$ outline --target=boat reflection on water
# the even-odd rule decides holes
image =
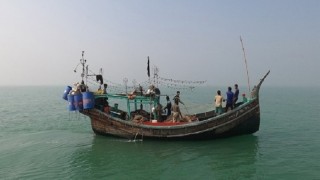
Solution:
[[[253,135],[245,135],[226,139],[199,141],[138,141],[134,142],[129,140],[100,136],[95,136],[92,142],[92,146],[88,146],[75,153],[72,165],[74,168],[71,178],[98,178],[137,179],[155,178],[166,179],[174,177],[178,177],[190,179],[212,177],[233,179],[241,177],[246,178],[252,178],[257,177],[256,162],[258,157],[259,145],[259,140],[257,136]]]

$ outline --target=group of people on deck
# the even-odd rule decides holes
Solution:
[[[226,100],[225,112],[226,112],[233,109],[235,106],[238,100],[239,95],[239,91],[238,84],[235,84],[234,87],[235,88],[234,92],[233,92],[231,87],[228,87],[228,91],[226,93],[227,98]],[[221,92],[222,91],[218,90],[214,100],[215,103],[216,113],[218,115],[222,114],[224,111],[222,106],[222,102],[224,102],[225,100],[223,96],[222,97]],[[242,95],[245,97],[245,94]]]
[[[177,93],[174,97],[173,99],[174,103],[172,106],[169,96],[166,96],[166,99],[167,103],[165,107],[163,109],[160,103],[158,104],[158,108],[156,108],[157,117],[161,117],[162,112],[165,111],[166,111],[166,116],[169,117],[172,113],[173,122],[175,122],[179,120],[179,118],[181,119],[183,118],[179,105],[179,103],[184,104],[180,99],[180,91],[177,91]],[[162,120],[160,119],[159,119],[160,121]]]
[[[220,90],[218,90],[214,100],[216,114],[219,115],[230,110],[234,109],[239,103],[237,104],[239,96],[239,89],[238,84],[234,84],[234,91],[232,91],[232,87],[228,87],[228,89],[226,93],[226,99],[223,97]],[[183,118],[179,105],[180,103],[184,105],[184,104],[180,99],[180,91],[177,91],[177,93],[174,97],[173,100],[174,104],[172,105],[168,95],[167,97],[166,95],[167,105],[163,108],[159,109],[159,113],[162,110],[166,110],[167,114],[166,114],[168,118],[171,114],[171,110],[172,112],[172,118],[173,122],[180,121],[178,120]],[[247,101],[246,100],[245,94],[242,94],[243,98],[243,102]],[[223,102],[226,102],[225,108],[223,108]]]
[[[166,114],[166,117],[172,117],[172,121],[175,122],[179,122],[183,117],[179,105],[180,103],[184,105],[180,98],[180,91],[177,91],[176,95],[173,98],[173,103],[172,105],[169,96],[166,96],[166,100],[167,102],[166,106],[163,107],[160,103],[160,90],[156,87],[153,85],[151,85],[146,93],[143,93],[143,89],[139,84],[139,89],[132,93],[147,96],[149,96],[156,99],[157,104],[152,111],[153,111],[154,117],[159,121],[163,121],[162,116],[162,114],[165,110]],[[239,103],[237,105],[239,95],[239,91],[238,84],[234,84],[234,90],[233,92],[231,87],[228,87],[228,89],[226,93],[226,100],[222,95],[220,90],[217,91],[217,93],[214,98],[215,111],[216,115],[219,115],[230,110],[234,109]],[[104,88],[102,90],[101,85],[96,93],[97,94],[106,94],[107,84],[104,84]],[[245,94],[243,94],[243,102],[247,101],[246,100]],[[108,106],[108,101],[107,97],[104,101],[106,101]],[[224,108],[223,106],[223,102],[226,102]],[[96,104],[100,104],[102,103],[98,103]],[[140,107],[141,109],[142,111],[142,107]],[[106,110],[109,111],[111,110]]]
[[[177,93],[173,98],[173,106],[171,103],[170,99],[168,95],[166,97],[167,104],[163,107],[160,103],[160,92],[159,88],[155,87],[154,85],[150,85],[150,86],[145,94],[144,95],[143,90],[141,86],[139,84],[139,90],[137,90],[133,93],[141,92],[137,94],[140,94],[146,96],[150,96],[150,97],[155,99],[157,103],[157,104],[153,109],[154,118],[161,122],[162,120],[163,122],[162,115],[162,114],[165,110],[166,112],[166,117],[168,117],[172,115],[173,122],[179,121],[179,119],[183,119],[183,118],[179,105],[179,103],[184,104],[180,99],[180,91],[177,91]]]
[[[180,109],[179,105],[180,103],[184,105],[180,98],[180,91],[177,91],[176,95],[173,98],[173,103],[172,105],[169,96],[166,96],[166,100],[167,102],[166,106],[163,107],[160,103],[160,90],[154,86],[152,85],[151,85],[148,90],[146,94],[144,94],[142,89],[139,85],[141,95],[151,96],[152,97],[156,99],[158,104],[154,109],[153,111],[155,118],[159,120],[159,121],[163,121],[162,118],[162,114],[165,110],[166,112],[166,117],[168,117],[172,115],[172,121],[175,122],[179,121],[179,120],[183,119],[183,116]],[[223,95],[222,95],[220,90],[217,91],[217,93],[214,98],[214,102],[216,115],[219,115],[230,110],[234,109],[237,103],[239,95],[239,91],[238,84],[234,84],[234,90],[233,92],[231,87],[228,87],[228,89],[226,93],[226,99],[224,99]],[[101,93],[102,94],[106,93],[107,85],[105,84],[103,89],[100,87],[97,93]],[[243,95],[243,99],[246,99],[244,93]],[[223,102],[226,102],[224,108],[223,106]]]

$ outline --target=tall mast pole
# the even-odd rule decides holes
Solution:
[[[248,85],[249,93],[251,92],[250,83],[248,69],[247,64],[246,55],[243,43],[241,36],[240,35],[240,39],[242,47],[244,57],[245,63],[246,68],[247,76]]]

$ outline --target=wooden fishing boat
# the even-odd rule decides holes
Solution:
[[[184,139],[211,139],[227,137],[245,134],[251,134],[257,132],[260,126],[260,115],[259,92],[262,84],[270,72],[269,70],[251,92],[251,96],[247,102],[239,103],[234,109],[219,115],[216,114],[214,110],[187,115],[189,122],[173,122],[171,117],[162,117],[165,121],[160,122],[156,120],[156,116],[151,110],[148,112],[141,107],[145,104],[155,108],[159,101],[158,95],[143,94],[142,91],[134,94],[112,94],[101,91],[96,94],[87,90],[89,88],[82,88],[85,86],[83,78],[89,76],[87,67],[85,68],[85,59],[80,60],[83,67],[83,71],[81,75],[82,79],[82,83],[78,87],[76,91],[72,92],[69,85],[65,92],[63,98],[69,101],[69,110],[78,110],[82,114],[89,117],[91,121],[92,130],[97,134],[104,135],[109,135],[131,139],[161,139],[165,140]],[[127,106],[126,110],[118,108],[117,102],[113,107],[108,104],[108,100],[115,100],[123,101]],[[96,80],[100,79],[102,84],[101,74]],[[135,110],[131,110],[133,105]],[[141,104],[138,110],[138,104]],[[141,118],[138,121],[136,117]],[[148,67],[149,68],[149,60]]]
[[[199,121],[174,123],[172,122],[159,122],[153,123],[149,121],[141,122],[138,123],[131,120],[133,117],[128,116],[128,112],[117,110],[117,112],[106,113],[98,108],[83,110],[79,112],[89,117],[90,117],[93,131],[97,134],[104,135],[110,135],[132,139],[144,138],[159,139],[212,139],[224,137],[228,137],[238,135],[255,133],[259,130],[260,122],[260,116],[259,93],[262,83],[269,73],[269,71],[254,88],[251,93],[251,100],[238,106],[232,110],[217,116],[214,111],[198,113],[194,115]],[[116,95],[107,94],[103,95],[95,95],[95,98],[118,98],[126,100],[129,103],[144,101],[149,104],[150,98],[146,97],[139,97],[137,96],[133,99],[129,99],[128,96],[122,95]],[[140,110],[137,110],[129,113],[131,115]],[[146,113],[145,115],[147,118],[150,114]]]

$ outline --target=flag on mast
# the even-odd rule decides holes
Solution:
[[[150,79],[150,72],[149,59],[149,55],[148,57],[147,70],[147,74]]]

